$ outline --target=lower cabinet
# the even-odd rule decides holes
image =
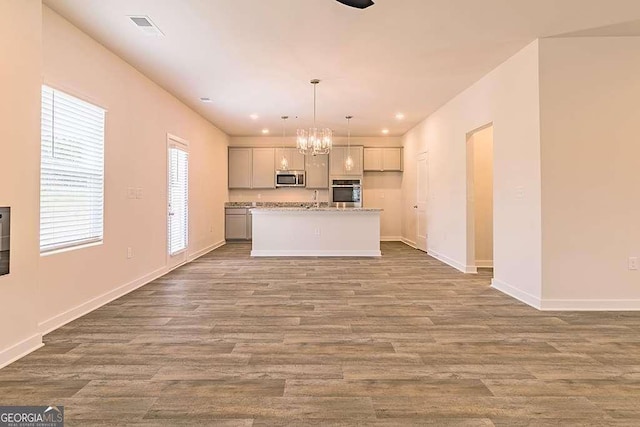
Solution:
[[[225,240],[251,240],[252,234],[252,228],[251,213],[250,209],[244,208],[225,208]]]

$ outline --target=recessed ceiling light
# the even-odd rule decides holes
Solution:
[[[213,102],[211,98],[207,97],[202,97],[200,98],[201,102],[206,103],[211,103]]]
[[[260,117],[256,114],[251,114],[250,117],[252,120],[256,120]]]
[[[387,134],[389,133],[389,129],[384,129],[383,128],[382,133],[386,135]]]
[[[401,120],[403,120],[405,117],[406,116],[402,113],[398,113],[395,115],[396,119]]]
[[[265,129],[267,128],[263,129],[262,130],[262,134],[269,134],[269,129]]]

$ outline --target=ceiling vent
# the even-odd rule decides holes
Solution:
[[[160,29],[154,24],[148,16],[144,16],[140,15],[141,16],[129,16],[129,18],[133,23],[138,28],[148,35],[160,36],[164,35]]]

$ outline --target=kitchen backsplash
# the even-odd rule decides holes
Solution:
[[[314,191],[310,189],[300,188],[280,188],[278,189],[273,189],[253,190],[249,189],[243,190],[229,190],[229,201],[232,202],[283,202],[313,202]],[[329,202],[329,194],[328,190],[318,190],[319,200],[322,202]]]

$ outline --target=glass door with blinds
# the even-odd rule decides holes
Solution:
[[[188,244],[188,150],[186,143],[174,137],[169,137],[168,160],[168,253],[172,260],[171,264],[174,264],[186,261],[186,252]]]

